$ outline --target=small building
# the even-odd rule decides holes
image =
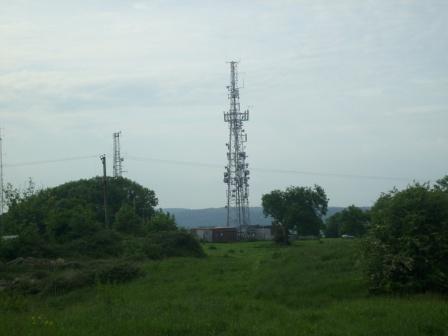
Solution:
[[[217,227],[212,229],[212,241],[215,242],[236,242],[237,240],[238,233],[236,228],[232,227]]]
[[[193,228],[190,230],[193,235],[201,241],[212,242],[212,229],[214,228],[209,227],[205,227],[203,228]]]
[[[272,231],[272,227],[270,226],[252,225],[246,225],[241,227],[241,232],[239,232],[239,240],[253,241],[262,240],[272,240],[273,238]]]
[[[255,240],[273,240],[273,237],[271,228],[270,226],[268,227],[264,227],[256,228],[255,231]]]
[[[208,242],[236,242],[238,233],[236,228],[232,227],[204,227],[200,228],[192,228],[191,231],[192,234],[199,239]]]

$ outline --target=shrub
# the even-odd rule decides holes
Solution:
[[[182,256],[183,257],[204,257],[205,254],[200,243],[189,233],[181,231],[175,231],[173,232],[159,232],[148,235],[145,242],[145,253],[149,258],[158,259],[164,257]]]
[[[134,237],[123,240],[122,244],[123,252],[123,256],[127,257],[128,258],[138,259],[142,259],[146,258],[145,247],[145,238],[141,238]]]
[[[336,213],[327,219],[326,222],[325,233],[326,237],[331,238],[338,237],[342,235],[348,235],[355,236],[359,237],[364,235],[367,231],[370,219],[370,216],[368,212],[364,210],[353,205],[351,205],[340,212]]]
[[[366,271],[370,281],[372,291],[399,292],[433,291],[448,292],[448,222],[448,192],[436,187],[432,188],[427,184],[415,184],[402,191],[394,190],[381,196],[377,201],[372,209],[372,226],[364,245],[364,251]]]
[[[140,234],[143,229],[143,223],[142,218],[138,216],[133,207],[128,204],[123,204],[120,209],[115,215],[114,228],[119,231],[130,234]]]
[[[149,232],[172,231],[176,231],[177,229],[176,223],[174,215],[172,215],[169,213],[165,213],[160,209],[155,213],[147,224],[147,231]]]
[[[97,232],[90,236],[82,239],[78,239],[66,244],[64,248],[60,253],[62,255],[77,255],[93,257],[102,257],[119,256],[122,254],[123,250],[121,242],[121,236],[114,231],[105,229]]]
[[[30,232],[30,233],[21,235],[17,238],[13,239],[5,240],[0,239],[0,259],[7,260],[7,261],[15,259],[19,257],[54,257],[55,253],[52,245],[47,243],[38,235],[34,233]]]
[[[101,283],[121,283],[129,281],[141,276],[144,274],[141,268],[134,264],[127,263],[121,262],[123,263],[108,265],[101,270],[100,270],[98,274],[98,278]]]
[[[88,286],[93,284],[95,280],[95,274],[90,272],[77,270],[69,270],[59,274],[48,280],[47,284],[43,290],[43,293],[48,294],[62,294],[71,290]]]
[[[0,292],[0,312],[4,313],[5,312],[24,312],[29,310],[29,303],[25,296],[21,295],[17,295],[17,293],[13,293],[11,292],[7,293],[3,292]]]

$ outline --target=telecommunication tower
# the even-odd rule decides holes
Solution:
[[[224,121],[228,123],[229,127],[229,138],[226,144],[227,150],[227,158],[228,162],[224,174],[224,182],[227,186],[227,226],[239,227],[241,232],[241,226],[250,224],[249,205],[249,166],[246,162],[247,156],[245,149],[247,140],[247,136],[242,123],[249,120],[249,111],[245,110],[241,113],[239,100],[238,71],[238,62],[230,61],[230,84],[227,88],[230,107],[228,111],[224,112]]]
[[[113,177],[122,177],[123,172],[123,168],[122,163],[125,160],[121,157],[120,148],[120,136],[121,132],[122,131],[113,133]]]

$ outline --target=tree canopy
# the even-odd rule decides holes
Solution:
[[[382,195],[376,202],[371,211],[372,221],[370,231],[364,247],[364,253],[366,261],[366,269],[373,291],[421,291],[432,290],[448,292],[448,191],[444,182],[448,179],[444,177],[437,185],[432,187],[428,184],[414,184],[401,191],[395,189]]]
[[[107,229],[104,224],[104,204],[102,184],[102,177],[69,182],[56,187],[36,191],[33,183],[22,193],[8,185],[6,192],[8,210],[2,217],[2,231],[6,234],[29,235],[32,231],[45,240],[58,243],[62,243],[90,235],[102,229]],[[107,182],[108,190],[108,212],[113,227],[119,231],[134,234],[141,232],[144,220],[148,220],[156,213],[154,208],[158,202],[154,192],[126,178],[108,178]]]
[[[307,235],[318,235],[321,227],[323,223],[321,218],[327,213],[328,199],[322,187],[315,185],[313,188],[309,187],[288,187],[285,191],[275,190],[262,196],[262,201],[263,211],[266,216],[271,216],[274,220],[273,227],[275,239],[279,242],[288,243],[289,230],[295,230],[298,235],[306,236]]]
[[[326,237],[339,237],[342,235],[349,235],[358,237],[363,235],[367,232],[368,226],[370,219],[369,213],[358,207],[352,205],[336,213],[330,217],[326,221],[326,232],[325,230]]]

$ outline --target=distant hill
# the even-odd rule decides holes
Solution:
[[[179,226],[186,228],[208,226],[225,226],[226,222],[226,209],[224,208],[189,209],[183,208],[165,208],[164,210],[174,215]],[[263,214],[262,207],[250,207],[250,213],[251,223],[261,225],[271,225],[271,218],[266,218]],[[327,217],[328,217],[344,209],[343,207],[329,207]]]

